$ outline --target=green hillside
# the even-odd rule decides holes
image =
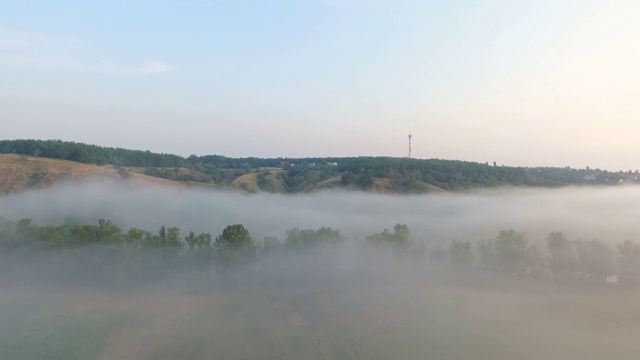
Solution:
[[[638,171],[614,172],[597,169],[583,169],[544,167],[510,167],[455,160],[376,157],[281,158],[231,158],[219,155],[190,156],[186,158],[178,155],[153,153],[148,151],[113,148],[56,140],[0,140],[0,154],[11,154],[71,161],[98,166],[111,165],[117,170],[175,181],[228,186],[253,193],[261,191],[276,193],[290,193],[307,192],[330,188],[339,188],[387,193],[419,193],[439,191],[458,191],[467,189],[505,186],[558,187],[574,185],[596,185],[607,186],[638,182]]]

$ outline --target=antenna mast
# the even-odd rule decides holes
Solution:
[[[409,131],[408,140],[409,138],[408,147],[408,158],[411,158],[411,153],[412,149],[411,145],[412,135]]]

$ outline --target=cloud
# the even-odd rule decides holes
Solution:
[[[57,36],[33,32],[0,28],[0,67],[21,68],[40,70],[48,70],[78,72],[112,75],[155,75],[169,72],[175,70],[174,66],[157,60],[145,62],[141,65],[132,65],[115,62],[111,60],[88,42],[69,36]]]
[[[149,61],[144,64],[144,66],[139,69],[140,73],[143,74],[149,75],[150,74],[156,74],[170,72],[174,70],[173,66],[161,62],[155,61]]]

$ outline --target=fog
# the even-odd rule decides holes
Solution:
[[[624,187],[541,189],[498,189],[457,193],[418,195],[380,195],[367,193],[331,191],[308,194],[282,195],[263,193],[251,195],[236,192],[154,187],[142,189],[115,182],[103,182],[90,184],[62,184],[49,189],[8,195],[0,197],[0,216],[12,220],[30,218],[40,224],[58,225],[64,222],[81,223],[95,223],[99,218],[109,219],[123,228],[137,227],[155,232],[162,225],[179,227],[184,231],[208,232],[218,235],[226,225],[239,223],[245,225],[257,239],[267,236],[282,236],[287,229],[330,227],[338,229],[349,238],[359,239],[399,223],[408,224],[414,241],[427,240],[430,244],[449,243],[452,239],[473,241],[494,236],[501,229],[513,229],[526,233],[530,242],[541,242],[551,231],[562,231],[571,239],[597,239],[612,244],[629,239],[640,239],[640,229],[637,225],[637,208],[640,203],[640,187]]]
[[[30,191],[0,197],[0,216],[12,220],[30,218],[40,225],[70,223],[96,223],[99,218],[109,219],[122,228],[136,227],[156,232],[161,225],[180,227],[184,236],[189,230],[219,235],[227,224],[244,224],[258,241],[264,236],[284,237],[286,229],[330,227],[341,230],[348,241],[299,249],[283,247],[261,255],[249,266],[226,272],[215,268],[180,268],[161,247],[137,253],[102,245],[0,255],[0,359],[301,359],[599,359],[603,358],[636,359],[639,348],[640,321],[627,315],[640,312],[640,288],[606,284],[562,283],[527,275],[501,274],[440,268],[391,247],[379,248],[356,241],[399,223],[408,224],[414,243],[425,242],[430,250],[436,244],[448,245],[452,239],[473,241],[495,237],[498,230],[512,228],[525,233],[530,241],[542,243],[551,231],[562,231],[570,238],[598,239],[613,245],[626,239],[640,239],[636,221],[640,187],[537,189],[500,189],[431,195],[380,195],[352,192],[325,192],[290,195],[259,194],[249,195],[236,192],[153,187],[140,189],[118,181],[87,184],[63,184],[46,190]],[[183,248],[179,254],[188,266],[199,261]]]

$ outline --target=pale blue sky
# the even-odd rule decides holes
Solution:
[[[540,1],[283,0],[263,1],[35,1],[21,0],[0,3],[0,98],[2,138],[49,138],[181,154],[221,154],[231,156],[350,156],[367,155],[406,156],[408,131],[413,132],[414,157],[456,159],[517,165],[588,166],[615,170],[637,168],[640,149],[640,27],[637,23],[640,1]]]

